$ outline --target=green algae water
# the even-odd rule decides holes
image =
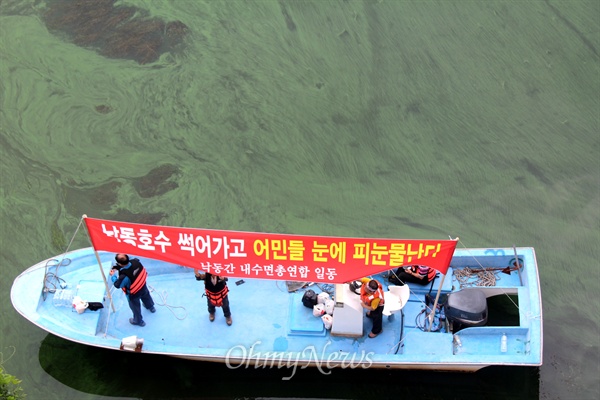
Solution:
[[[600,398],[600,303],[593,297],[600,292],[600,5],[594,1],[408,1],[404,0],[274,1],[125,0],[109,6],[134,8],[138,29],[162,28],[134,43],[138,30],[119,36],[118,22],[98,19],[97,32],[113,27],[103,39],[76,36],[77,23],[51,23],[48,12],[57,3],[28,0],[0,1],[0,136],[1,146],[0,362],[7,372],[20,378],[29,399],[171,398],[242,397],[353,398],[404,396],[437,399],[447,398],[592,399]],[[532,246],[536,249],[541,275],[544,316],[544,365],[538,370],[493,368],[476,374],[444,374],[391,371],[337,370],[326,376],[317,370],[304,370],[288,382],[280,379],[291,374],[280,370],[231,370],[221,365],[114,352],[77,345],[47,334],[21,317],[11,307],[9,294],[13,279],[28,266],[66,250],[90,245],[82,233],[70,241],[82,216],[178,226],[304,234],[374,237],[434,238],[461,237],[460,247]],[[167,26],[187,27],[176,47],[154,46],[159,38],[175,38]],[[134,383],[124,378],[129,372],[137,374]],[[70,15],[64,8],[55,17]]]

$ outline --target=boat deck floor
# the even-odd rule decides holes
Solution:
[[[277,351],[306,351],[313,348],[319,352],[346,352],[403,353],[403,349],[397,350],[400,339],[401,317],[399,313],[383,317],[383,332],[377,337],[372,339],[367,337],[373,322],[368,318],[363,319],[363,336],[357,338],[337,337],[330,334],[319,317],[314,316],[311,309],[302,305],[302,294],[309,288],[320,294],[322,286],[312,285],[290,294],[284,281],[240,279],[229,280],[229,298],[233,324],[228,326],[223,315],[222,309],[218,308],[213,323],[209,320],[203,282],[196,280],[192,269],[179,267],[179,271],[167,274],[153,274],[149,267],[148,285],[157,310],[154,314],[142,307],[142,312],[146,327],[130,325],[129,320],[132,316],[126,297],[122,291],[110,286],[115,312],[108,307],[97,311],[86,310],[82,315],[68,307],[62,307],[66,320],[80,331],[83,341],[87,340],[85,336],[94,335],[99,338],[111,338],[119,340],[133,335],[144,339],[144,350],[154,352],[172,352],[182,354],[202,353],[202,349],[226,350],[238,348],[253,349],[258,352]],[[68,284],[85,302],[102,301],[106,293],[103,280],[70,282],[65,274]],[[423,296],[414,292],[404,310],[404,334],[409,342],[411,331],[421,331],[416,325],[415,320],[425,306]],[[39,307],[56,307],[53,301],[45,301]],[[439,334],[448,338],[444,340],[450,349],[451,334]],[[333,295],[333,286],[326,285],[326,289]],[[418,348],[423,351],[425,345],[421,343]],[[439,341],[436,346],[439,353]]]
[[[409,365],[427,365],[440,362],[462,364],[473,362],[472,354],[478,354],[476,364],[497,363],[500,336],[505,332],[508,337],[508,355],[522,357],[527,363],[528,329],[520,326],[467,328],[459,333],[462,339],[460,349],[455,346],[452,334],[443,331],[430,333],[423,330],[424,320],[425,294],[431,291],[431,286],[410,285],[411,293],[408,302],[402,311],[383,318],[383,332],[373,339],[368,337],[372,324],[371,320],[358,314],[362,321],[362,334],[355,337],[334,336],[325,328],[321,318],[313,316],[312,309],[302,305],[302,294],[309,288],[319,293],[324,289],[334,296],[334,285],[313,285],[290,292],[285,281],[231,278],[228,283],[233,325],[227,326],[221,309],[217,309],[215,321],[209,320],[203,282],[195,279],[193,269],[148,260],[144,262],[149,274],[147,283],[155,303],[156,313],[142,308],[145,327],[129,324],[132,315],[125,294],[108,283],[115,311],[109,304],[105,284],[96,266],[84,258],[79,265],[64,269],[61,278],[68,288],[87,302],[104,302],[105,307],[97,311],[87,310],[80,314],[70,307],[59,306],[53,297],[57,294],[48,293],[45,301],[40,300],[36,310],[26,310],[33,322],[58,335],[74,341],[117,350],[123,339],[132,336],[143,339],[143,352],[207,360],[221,361],[228,356],[248,358],[276,352],[299,353],[308,359],[363,358],[368,354],[373,361],[385,366],[389,363],[405,363]],[[520,291],[520,277],[514,272],[509,275],[502,275],[500,286]],[[40,272],[22,277],[32,282],[23,282],[23,287],[30,287],[43,280],[43,268]],[[450,272],[442,287],[443,294],[459,288]],[[109,272],[111,260],[103,255],[103,270]],[[377,278],[388,289],[387,280],[380,274]],[[434,284],[432,294],[442,284],[441,280]]]

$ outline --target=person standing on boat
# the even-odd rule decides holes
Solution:
[[[209,319],[212,323],[215,318],[216,307],[222,307],[224,316],[226,320],[227,325],[232,326],[232,321],[229,303],[228,294],[227,278],[226,278],[208,273],[202,273],[198,270],[195,270],[195,276],[197,281],[204,281],[206,295],[209,315]]]
[[[361,281],[363,284],[360,290],[360,298],[362,307],[368,310],[366,315],[373,320],[373,326],[371,331],[368,336],[370,338],[374,338],[382,332],[382,327],[384,303],[384,298],[382,285],[377,280],[368,278],[362,278]]]
[[[398,268],[389,278],[390,282],[401,286],[408,282],[422,285],[426,285],[432,281],[436,276],[437,272],[435,269],[425,266],[415,265]]]
[[[129,322],[133,325],[145,326],[142,315],[140,301],[144,304],[144,307],[153,313],[156,312],[154,305],[155,304],[146,285],[147,272],[137,257],[131,260],[127,254],[120,253],[115,256],[116,264],[110,271],[111,279],[115,287],[123,290],[127,297],[129,306],[133,313],[133,318],[129,318]]]

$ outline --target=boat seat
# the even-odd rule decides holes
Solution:
[[[103,303],[105,299],[106,289],[106,285],[103,280],[80,280],[77,286],[77,290],[76,295],[80,297],[83,301],[88,302],[98,302]]]
[[[400,310],[405,306],[410,296],[410,289],[408,284],[401,286],[389,286],[389,290],[384,293],[384,299],[385,301],[384,306],[383,315],[390,316],[391,314]]]
[[[308,308],[302,304],[302,297],[305,292],[295,292],[293,295],[289,297],[290,301],[288,324],[288,335],[297,336],[324,336],[326,332],[322,319],[314,317],[312,308]]]

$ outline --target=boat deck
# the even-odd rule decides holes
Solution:
[[[136,336],[144,340],[142,351],[194,359],[222,362],[224,357],[233,364],[259,360],[275,362],[274,352],[280,352],[279,358],[299,360],[312,365],[318,360],[331,363],[367,361],[376,367],[435,368],[435,364],[444,363],[447,370],[474,370],[489,364],[536,365],[536,349],[530,349],[531,330],[528,292],[519,273],[499,274],[500,279],[492,290],[501,293],[516,294],[519,299],[521,326],[489,326],[465,328],[458,333],[460,345],[449,332],[427,332],[422,329],[425,304],[425,292],[435,294],[442,281],[439,277],[432,286],[410,285],[411,293],[403,312],[384,317],[382,334],[373,339],[367,338],[372,322],[361,314],[362,334],[354,338],[334,336],[301,300],[305,290],[309,288],[319,293],[324,289],[334,296],[334,285],[314,284],[292,293],[288,292],[286,282],[282,281],[231,278],[228,283],[233,326],[226,325],[221,309],[217,309],[215,321],[209,322],[203,283],[195,280],[193,269],[146,259],[141,260],[149,272],[148,285],[157,307],[154,314],[142,308],[145,327],[131,325],[128,320],[132,315],[123,292],[109,285],[115,311],[110,308],[104,282],[93,253],[84,249],[69,254],[69,264],[60,267],[58,273],[66,289],[88,302],[104,302],[105,307],[97,311],[86,310],[80,314],[71,307],[61,306],[54,296],[60,292],[47,293],[45,301],[41,298],[35,309],[21,301],[22,293],[16,293],[17,287],[42,290],[43,278],[47,271],[44,265],[38,264],[16,279],[29,280],[14,286],[11,296],[16,309],[44,329],[72,341],[118,350],[124,337]],[[459,289],[460,285],[450,271],[440,291],[446,293]],[[113,254],[100,252],[104,273],[108,276],[113,260]],[[506,353],[500,353],[500,337],[507,334],[508,344]],[[380,274],[377,278],[387,290],[387,280]],[[464,268],[460,261],[453,268]]]

